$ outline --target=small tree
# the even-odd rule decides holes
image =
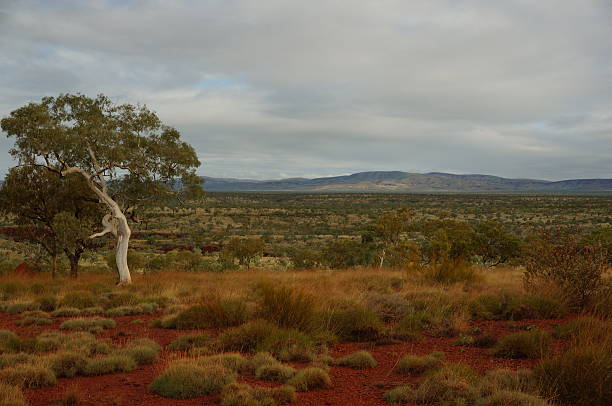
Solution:
[[[520,255],[520,240],[509,232],[502,223],[490,220],[480,223],[475,227],[474,244],[474,254],[479,257],[484,264],[492,267],[506,262]]]
[[[264,241],[260,238],[251,237],[247,238],[232,237],[228,243],[223,248],[222,254],[238,260],[240,265],[246,265],[249,270],[253,260],[258,256],[262,254],[265,246]]]
[[[58,255],[65,253],[69,260],[71,276],[76,277],[78,273],[78,264],[81,256],[89,245],[87,237],[102,214],[95,197],[84,180],[76,175],[71,175],[61,178],[42,167],[13,167],[7,175],[0,191],[0,208],[13,216],[22,229],[21,235],[44,248],[50,258],[52,276],[55,276]]]
[[[524,276],[524,283],[529,288],[537,285],[542,282],[547,283],[553,283],[562,289],[572,303],[580,307],[587,305],[590,298],[602,286],[602,276],[608,264],[607,252],[606,248],[596,243],[586,243],[579,229],[573,228],[559,228],[551,230],[543,230],[528,239],[524,248],[525,271]]]
[[[197,193],[201,192],[200,181],[195,175],[194,170],[200,164],[192,147],[180,140],[180,134],[176,129],[162,124],[157,115],[144,106],[135,106],[130,104],[116,105],[101,94],[94,99],[81,95],[63,94],[57,97],[44,97],[40,103],[30,103],[14,111],[0,122],[1,128],[11,137],[15,137],[15,144],[11,152],[21,165],[42,167],[61,176],[80,175],[108,213],[101,219],[105,230],[91,235],[91,239],[111,232],[116,238],[116,260],[120,284],[131,283],[127,254],[131,230],[127,219],[135,213],[135,207],[146,197],[158,200],[182,189]],[[123,201],[112,193],[112,187],[125,192]]]
[[[379,267],[383,266],[385,260],[385,256],[389,248],[400,243],[402,236],[410,230],[413,223],[413,212],[404,208],[393,212],[387,213],[377,219],[372,228],[372,236],[380,240],[382,246],[381,249],[379,259]]]

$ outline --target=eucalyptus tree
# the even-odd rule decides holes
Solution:
[[[78,266],[81,255],[89,247],[87,235],[93,231],[103,213],[95,196],[82,178],[74,174],[61,178],[44,168],[26,166],[13,168],[9,171],[0,190],[0,210],[12,216],[16,223],[20,225],[20,236],[41,246],[50,258],[52,276],[55,276],[58,257],[64,252],[70,262],[70,275],[76,277],[78,273]]]
[[[182,191],[201,193],[200,180],[195,174],[195,170],[200,164],[193,148],[181,139],[176,129],[162,123],[156,114],[145,106],[128,104],[115,104],[103,94],[91,99],[81,94],[62,94],[56,97],[44,97],[40,103],[30,103],[13,111],[0,122],[1,129],[16,140],[11,153],[20,165],[43,167],[59,176],[80,175],[106,212],[102,219],[103,230],[89,236],[95,238],[110,233],[116,238],[116,262],[119,275],[119,284],[132,283],[127,261],[127,254],[131,232],[128,218],[134,211],[134,206],[148,198],[164,197]],[[131,186],[125,188],[128,192],[124,201],[113,195],[111,185],[120,184],[122,179]]]

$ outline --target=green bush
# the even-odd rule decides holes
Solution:
[[[286,384],[293,386],[296,390],[301,392],[308,391],[315,389],[322,389],[331,387],[331,379],[327,371],[323,369],[315,367],[308,367],[298,371]]]
[[[127,316],[152,314],[156,313],[159,309],[157,304],[151,303],[142,303],[135,305],[127,305],[111,308],[105,311],[104,314],[107,317],[114,317]]]
[[[271,406],[287,404],[295,401],[295,388],[285,385],[273,388],[253,387],[247,384],[231,383],[224,388],[221,397],[221,406]]]
[[[340,338],[345,340],[359,342],[375,340],[379,338],[383,329],[382,323],[374,313],[362,307],[355,306],[355,307],[333,313],[331,316],[331,324],[335,333]]]
[[[87,291],[76,291],[67,293],[62,299],[60,303],[62,307],[71,307],[81,309],[97,306],[98,302],[94,295]]]
[[[83,375],[88,376],[96,376],[121,372],[128,372],[134,370],[137,366],[136,361],[130,356],[119,354],[89,359],[83,369]]]
[[[579,339],[582,337],[587,337],[590,339],[603,340],[607,337],[612,336],[612,325],[610,322],[601,320],[590,316],[582,316],[557,326],[553,330],[553,336],[562,339]]]
[[[105,342],[97,340],[91,333],[85,332],[79,332],[68,335],[69,336],[61,335],[61,348],[68,351],[76,351],[88,356],[100,354],[108,354],[111,350],[110,346]]]
[[[128,357],[134,360],[137,365],[146,365],[150,364],[154,362],[158,359],[159,351],[149,346],[143,345],[130,345],[119,350],[115,352],[115,355],[123,356]]]
[[[544,396],[552,397],[561,402],[569,402],[583,405],[612,404],[612,374],[610,369],[612,365],[612,352],[610,352],[610,340],[590,344],[580,343],[571,346],[564,352],[550,359],[544,360],[534,369],[534,379],[542,390]]]
[[[545,332],[538,330],[523,332],[507,335],[499,340],[492,350],[492,354],[499,357],[508,358],[540,358],[548,353],[551,342],[550,336]]]
[[[20,388],[13,385],[0,382],[0,406],[28,406],[26,401]]]
[[[387,322],[398,321],[408,314],[413,311],[413,306],[404,298],[396,294],[390,294],[370,292],[364,296],[364,301],[368,309],[375,313],[382,321]]]
[[[56,377],[60,378],[64,377],[69,378],[82,374],[85,366],[87,362],[87,358],[80,353],[63,351],[52,355],[48,361],[49,368],[53,371]]]
[[[474,387],[477,380],[477,374],[467,366],[460,364],[450,364],[432,374],[425,377],[414,391],[411,397],[413,402],[440,405],[457,405],[472,404],[478,397],[478,390]]]
[[[335,361],[336,365],[347,367],[355,369],[362,369],[375,368],[377,365],[377,363],[373,356],[367,351],[358,351],[340,358]]]
[[[53,322],[50,318],[49,314],[42,311],[30,311],[22,313],[22,318],[15,323],[19,326],[42,325],[49,325],[53,323]]]
[[[480,391],[485,395],[490,395],[499,391],[509,391],[530,392],[534,390],[533,376],[532,371],[528,369],[511,370],[507,369],[496,369],[487,371],[480,381],[479,386]]]
[[[286,382],[293,377],[296,373],[296,371],[293,367],[279,363],[268,365],[263,365],[257,368],[255,372],[255,377],[258,379],[267,381],[282,382],[282,383]]]
[[[80,316],[81,314],[81,310],[77,308],[73,307],[60,307],[50,314],[54,317],[73,317]]]
[[[273,355],[268,352],[263,351],[255,354],[249,361],[249,367],[253,373],[255,371],[262,366],[273,365],[280,363]]]
[[[295,329],[303,331],[309,331],[313,328],[316,317],[315,298],[301,291],[284,286],[280,286],[276,287],[269,283],[260,283],[256,289],[258,300],[256,313],[258,317],[272,322],[282,328]]]
[[[225,353],[213,355],[198,359],[199,364],[203,366],[212,365],[219,365],[229,370],[233,371],[237,373],[243,373],[247,372],[251,370],[251,366],[250,361],[245,358],[239,353]]]
[[[474,406],[550,406],[550,403],[543,399],[536,396],[518,391],[499,391],[477,400]]]
[[[168,345],[168,350],[175,351],[188,351],[193,348],[200,347],[204,347],[212,343],[212,337],[206,334],[192,334],[190,335],[184,335],[180,336]]]
[[[237,376],[234,372],[219,365],[200,366],[196,361],[182,361],[170,365],[153,381],[149,387],[150,391],[164,397],[180,399],[191,398],[207,395],[220,393],[223,388],[235,380]]]
[[[53,296],[45,296],[40,298],[36,301],[39,305],[40,310],[47,312],[49,312],[53,311],[57,308],[58,304],[58,301],[57,297]]]
[[[404,316],[394,327],[392,331],[393,337],[404,341],[419,341],[423,338],[422,331],[428,324],[424,311],[417,311],[419,312],[410,313]]]
[[[0,371],[0,382],[25,388],[33,389],[48,386],[52,386],[56,384],[56,378],[54,374],[50,369],[43,366],[39,366],[22,364],[13,367],[4,369]]]
[[[244,302],[237,300],[211,300],[205,303],[193,306],[181,311],[176,315],[167,319],[159,326],[163,328],[188,329],[195,329],[218,328],[238,326],[244,323],[248,317],[248,312]]]
[[[472,266],[467,262],[463,260],[455,260],[449,259],[438,263],[430,265],[426,270],[425,275],[426,278],[434,282],[444,284],[451,284],[463,282],[470,283],[477,281],[480,277],[475,267]]]
[[[34,364],[39,358],[33,355],[25,353],[5,353],[0,355],[0,369],[14,366],[20,364]]]
[[[110,329],[116,327],[116,323],[114,320],[97,317],[93,318],[79,318],[67,320],[60,325],[60,329],[78,331],[85,331],[94,333],[98,333],[105,329]]]
[[[414,396],[413,392],[415,392],[413,388],[409,386],[399,386],[387,391],[383,394],[383,398],[387,403],[396,404],[402,404],[411,402]]]
[[[28,311],[32,311],[39,310],[40,306],[39,302],[20,302],[16,303],[12,303],[8,304],[4,310],[5,313],[12,314],[17,314]]]
[[[470,303],[470,309],[473,317],[488,320],[520,320],[529,318],[536,319],[543,319],[563,317],[567,312],[567,308],[563,303],[550,299],[537,296],[521,296],[505,292],[493,295],[484,295],[477,298]]]
[[[158,353],[162,351],[162,347],[155,340],[148,338],[137,338],[127,343],[126,347],[134,347],[145,346],[150,348],[154,350]]]
[[[394,369],[395,372],[404,375],[418,376],[431,371],[439,369],[442,367],[444,358],[444,353],[440,352],[433,352],[424,356],[408,355],[404,356],[397,364]]]

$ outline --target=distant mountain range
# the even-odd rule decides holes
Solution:
[[[293,178],[277,180],[257,180],[204,177],[204,189],[208,191],[283,191],[306,192],[417,192],[421,193],[432,192],[466,193],[485,192],[530,193],[612,193],[612,179],[578,179],[558,181],[551,181],[528,179],[509,179],[495,176],[475,174],[467,175],[459,175],[435,172],[423,174],[397,171],[375,171],[357,173],[350,175],[310,179],[302,178]]]

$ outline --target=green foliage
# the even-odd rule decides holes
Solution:
[[[310,249],[294,249],[288,252],[288,257],[292,264],[294,269],[302,270],[309,269],[314,269],[320,266],[321,262],[321,252]]]
[[[63,351],[52,355],[49,359],[49,367],[54,373],[57,378],[71,378],[82,374],[87,363],[87,358],[80,353],[74,352]]]
[[[419,376],[431,371],[436,370],[442,367],[444,358],[444,353],[440,352],[433,352],[424,356],[408,355],[404,356],[396,365],[394,368],[394,372],[404,375]]]
[[[35,363],[39,358],[31,354],[23,353],[5,353],[0,355],[0,370],[7,367],[11,367],[20,364],[31,364]]]
[[[581,405],[612,404],[612,374],[610,369],[612,365],[612,354],[610,350],[610,339],[608,335],[607,340],[589,343],[578,343],[570,346],[565,352],[543,361],[534,369],[534,377],[544,396],[553,397],[558,401],[575,403]]]
[[[527,288],[532,288],[540,284],[553,284],[560,288],[573,305],[585,307],[602,286],[602,277],[608,265],[608,249],[598,244],[585,242],[579,230],[572,228],[558,228],[551,230],[542,230],[536,235],[532,236],[525,245],[524,253],[525,265],[524,281]]]
[[[508,391],[531,392],[535,389],[532,371],[528,369],[511,370],[507,369],[497,369],[493,370],[488,370],[479,382],[479,390],[485,395],[490,395],[500,391]]]
[[[523,332],[507,335],[499,340],[492,350],[493,355],[506,358],[540,358],[548,353],[551,341],[549,334],[539,330],[534,330]]]
[[[480,261],[485,264],[491,266],[496,266],[518,257],[520,254],[520,240],[516,236],[512,235],[502,223],[491,220],[478,223],[475,228],[474,243],[474,254],[479,257]]]
[[[220,393],[225,386],[233,382],[236,378],[236,373],[219,365],[200,366],[196,361],[190,361],[186,360],[172,364],[167,368],[153,381],[149,387],[150,391],[164,397],[179,399],[192,398],[207,395]]]
[[[51,313],[52,317],[73,317],[81,315],[81,310],[77,308],[73,307],[61,307]]]
[[[22,318],[15,323],[19,326],[42,325],[49,325],[53,323],[53,322],[50,318],[48,313],[40,311],[30,311],[22,313]]]
[[[57,308],[58,304],[58,300],[56,296],[45,296],[40,298],[36,301],[39,305],[40,310],[47,312],[51,312],[55,310]]]
[[[550,403],[543,399],[536,396],[518,391],[499,391],[477,400],[474,406],[550,406]]]
[[[382,323],[374,313],[362,307],[355,305],[353,307],[335,312],[331,314],[331,325],[335,334],[342,339],[346,340],[359,342],[376,340],[381,334],[383,327]]]
[[[331,387],[331,379],[327,371],[323,369],[315,367],[307,367],[300,370],[286,383],[289,385],[295,387],[296,390],[302,392],[318,389],[322,389]]]
[[[449,364],[431,375],[425,377],[411,395],[411,400],[417,403],[433,404],[444,406],[471,404],[478,398],[478,390],[474,387],[477,380],[477,374],[467,366],[460,364]]]
[[[426,315],[423,311],[417,311],[419,312],[410,313],[404,316],[393,328],[392,333],[394,338],[406,341],[420,341],[422,338],[422,331],[428,324],[428,319]]]
[[[48,386],[52,386],[56,384],[56,378],[53,371],[43,366],[37,365],[31,365],[21,364],[13,367],[0,370],[0,382],[20,387],[33,389]]]
[[[137,365],[147,365],[152,363],[156,361],[158,357],[159,350],[146,345],[130,345],[115,352],[115,355],[128,357],[135,361]]]
[[[410,303],[401,296],[396,294],[389,294],[370,292],[363,296],[366,307],[377,315],[382,321],[387,322],[395,321],[399,320],[413,310],[413,308]]]
[[[479,276],[475,268],[468,263],[468,262],[461,257],[454,259],[444,259],[439,262],[435,262],[426,268],[425,275],[426,278],[434,282],[444,284],[450,284],[463,282],[470,283],[478,280]]]
[[[602,340],[602,341],[606,339],[606,337],[612,336],[612,324],[608,321],[601,320],[597,318],[589,316],[582,316],[557,326],[553,330],[553,336],[562,339],[575,339],[579,340],[583,337],[588,337],[589,339]]]
[[[168,349],[172,351],[188,351],[193,348],[200,347],[204,347],[212,343],[212,336],[205,334],[193,334],[191,335],[182,335],[177,338],[168,345]]]
[[[338,359],[335,362],[336,365],[347,367],[355,369],[363,369],[374,368],[377,366],[377,362],[373,356],[369,352],[365,351],[359,351],[349,354]]]
[[[61,306],[65,307],[81,309],[97,306],[98,301],[93,294],[87,291],[75,291],[67,293],[62,299],[61,302]]]
[[[0,405],[5,406],[26,406],[28,405],[26,401],[20,388],[17,386],[1,382],[0,383]]]
[[[275,363],[277,364],[262,365],[255,370],[255,377],[261,380],[279,382],[286,382],[290,379],[296,374],[296,370],[292,367],[288,365],[284,365],[280,363]]]
[[[83,375],[88,376],[97,376],[121,372],[129,372],[137,367],[137,362],[132,357],[125,354],[114,354],[102,357],[89,359],[84,366],[83,371]]]
[[[365,243],[363,244],[358,241],[345,239],[336,239],[328,242],[321,255],[321,259],[323,264],[332,269],[345,269],[361,265],[368,265],[372,263],[372,254]]]
[[[303,292],[284,286],[274,286],[269,283],[259,283],[256,288],[256,292],[258,300],[256,315],[261,318],[270,321],[283,328],[291,328],[303,331],[309,331],[313,328],[316,317],[315,298]]]
[[[288,404],[295,401],[295,388],[285,385],[272,388],[262,387],[253,387],[247,384],[231,383],[224,388],[221,397],[221,406],[272,406]]]
[[[489,320],[519,320],[529,318],[542,318],[542,319],[563,317],[567,312],[566,307],[561,303],[554,300],[532,295],[526,296],[521,296],[505,292],[501,292],[497,294],[479,296],[470,303],[470,309],[473,317]]]
[[[79,318],[67,320],[60,324],[60,329],[78,331],[85,331],[94,333],[98,333],[105,329],[110,329],[116,327],[116,323],[114,320],[97,317],[92,318]]]
[[[265,244],[263,240],[259,238],[244,238],[232,237],[229,241],[223,248],[221,255],[225,257],[238,260],[240,265],[243,265],[249,268],[255,258],[263,254]]]
[[[383,398],[387,403],[396,404],[402,404],[410,402],[414,398],[413,392],[413,388],[409,386],[399,386],[387,391],[383,394]]]
[[[245,358],[239,353],[224,353],[208,356],[203,358],[199,358],[198,361],[202,366],[211,365],[219,365],[234,372],[239,373],[244,373],[252,370],[250,361]]]
[[[34,311],[40,309],[40,304],[36,302],[18,302],[14,303],[10,303],[2,310],[6,313],[11,314],[17,314],[22,313],[28,311]]]
[[[192,306],[186,309],[181,311],[175,316],[166,319],[160,323],[160,327],[165,328],[188,329],[199,329],[229,327],[237,326],[243,323],[247,320],[249,313],[244,302],[239,300],[217,299],[212,299],[201,304]]]

